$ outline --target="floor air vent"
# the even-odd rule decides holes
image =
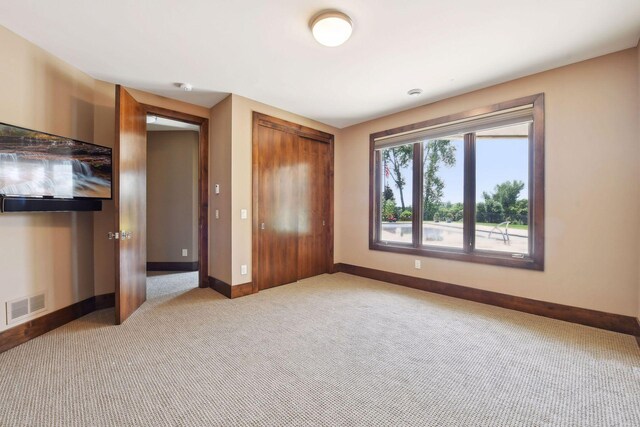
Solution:
[[[45,293],[40,294],[7,302],[6,304],[7,316],[7,324],[10,324],[29,316],[32,314],[45,310],[46,307],[45,300],[46,302]]]

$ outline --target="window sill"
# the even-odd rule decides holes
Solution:
[[[477,263],[514,268],[518,268],[531,270],[544,271],[544,265],[542,261],[538,261],[528,255],[523,258],[514,258],[509,254],[504,254],[486,251],[476,251],[473,253],[465,253],[460,250],[443,248],[436,249],[418,248],[411,246],[393,243],[394,242],[371,242],[369,246],[370,250],[416,255],[435,258]]]

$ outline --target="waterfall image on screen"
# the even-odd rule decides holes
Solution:
[[[107,199],[111,198],[112,163],[111,149],[71,139],[56,136],[4,124],[0,124],[0,196],[75,198],[94,198]]]

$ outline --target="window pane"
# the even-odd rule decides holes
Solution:
[[[412,229],[413,194],[413,143],[381,150],[381,192],[380,196],[381,222],[381,231],[380,240],[385,241],[411,244],[413,236]]]
[[[476,133],[476,230],[475,245],[476,249],[522,254],[529,254],[528,228],[529,218],[528,214],[529,200],[528,190],[529,172],[528,167],[529,123],[514,125]]]
[[[463,208],[464,186],[464,140],[462,134],[425,141],[423,146],[423,246],[431,246],[455,248],[459,249],[463,248]]]

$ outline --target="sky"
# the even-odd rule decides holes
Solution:
[[[525,186],[521,192],[519,198],[526,198],[528,193],[528,142],[526,138],[478,138],[476,144],[476,202],[483,201],[482,192],[493,193],[495,186],[508,180],[519,180],[524,182]],[[445,182],[443,202],[449,201],[453,203],[463,202],[463,177],[464,157],[463,140],[451,140],[456,147],[456,161],[454,166],[448,167],[441,165],[437,175]],[[403,192],[406,206],[411,206],[412,177],[410,165],[403,175],[407,184]],[[393,190],[397,204],[400,205],[399,191],[392,179],[387,177],[387,182]]]

